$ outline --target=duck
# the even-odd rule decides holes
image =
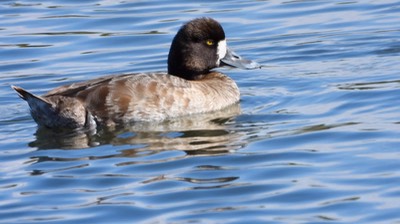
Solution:
[[[222,73],[214,70],[216,67],[227,66],[245,69],[261,68],[257,62],[242,58],[228,47],[224,30],[219,22],[212,18],[203,17],[194,19],[182,25],[173,39],[168,56],[168,72],[114,74],[86,81],[64,85],[51,90],[42,96],[36,95],[18,86],[10,86],[17,92],[18,96],[28,103],[32,117],[38,125],[51,129],[62,128],[72,129],[93,128],[100,125],[113,126],[120,124],[139,122],[156,122],[194,114],[209,113],[221,110],[239,102],[240,98],[239,88],[233,79]]]

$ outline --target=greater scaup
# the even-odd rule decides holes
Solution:
[[[38,124],[50,128],[73,128],[94,127],[98,124],[107,125],[139,121],[159,121],[171,118],[194,114],[216,111],[238,102],[240,95],[238,87],[232,79],[222,73],[210,70],[223,64],[248,69],[258,68],[259,64],[241,58],[227,47],[224,30],[218,22],[210,18],[199,18],[188,22],[181,27],[172,42],[168,58],[168,73],[148,73],[113,75],[63,86],[54,89],[42,96],[35,95],[19,87],[11,86],[21,98],[27,101],[31,109],[31,115]]]

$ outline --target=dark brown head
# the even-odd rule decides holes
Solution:
[[[195,80],[200,75],[207,74],[212,69],[219,66],[220,60],[226,53],[226,46],[224,30],[218,22],[210,18],[199,18],[191,21],[182,26],[173,40],[170,50],[168,60],[168,73],[177,76],[190,80]]]
[[[192,20],[182,26],[174,38],[170,50],[168,58],[168,73],[188,80],[194,80],[199,79],[203,75],[208,74],[210,70],[219,66],[222,64],[248,69],[259,67],[257,63],[247,60],[241,58],[227,47],[225,35],[223,28],[217,21],[211,18],[198,18],[193,20]]]

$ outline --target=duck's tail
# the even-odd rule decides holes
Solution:
[[[19,97],[28,102],[29,106],[30,106],[31,110],[37,110],[39,109],[40,111],[45,110],[52,108],[52,104],[48,101],[42,97],[36,95],[31,93],[20,87],[14,86],[12,84],[11,88],[13,88],[17,93]]]
[[[93,116],[90,114],[79,100],[74,98],[61,96],[43,97],[33,94],[27,91],[20,87],[15,86],[11,86],[18,94],[22,99],[26,101],[29,105],[33,119],[40,125],[50,128],[64,128],[73,129],[87,127],[95,127],[95,122]]]
[[[31,93],[20,87],[15,86],[11,86],[17,93],[19,97],[27,102],[30,108],[30,110],[32,117],[40,126],[51,127],[52,127],[51,122],[52,119],[57,118],[54,120],[59,120],[55,112],[55,105],[54,105],[46,99],[37,95]]]

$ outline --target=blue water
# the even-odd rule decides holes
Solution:
[[[14,1],[2,0],[0,7],[0,223],[400,223],[400,2],[396,1],[195,1],[27,0]],[[115,73],[165,71],[167,54],[171,40],[181,25],[190,19],[204,16],[213,17],[223,24],[231,49],[264,65],[262,69],[250,71],[224,68],[220,70],[235,79],[241,90],[240,115],[237,108],[207,116],[201,116],[159,124],[134,126],[116,130],[101,130],[93,135],[88,133],[60,134],[38,129],[30,116],[27,104],[18,98],[9,85],[18,85],[39,94],[61,85]]]

